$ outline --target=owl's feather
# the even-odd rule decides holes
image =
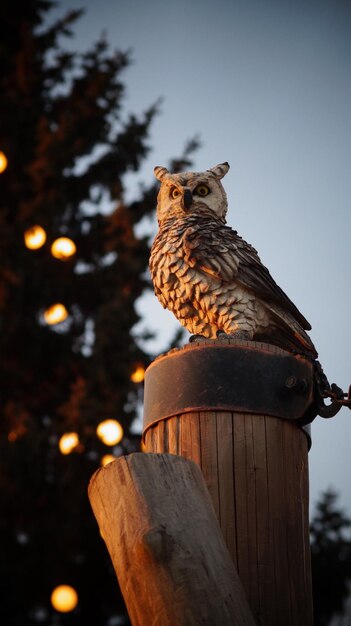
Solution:
[[[266,302],[271,302],[290,312],[303,329],[310,330],[311,326],[293,303],[273,279],[268,270],[262,263],[256,250],[229,227],[221,224],[199,218],[199,229],[195,231],[190,228],[184,233],[184,243],[185,257],[191,266],[197,266],[204,272],[212,275],[225,282],[235,281],[251,289]]]

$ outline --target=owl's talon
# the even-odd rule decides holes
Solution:
[[[216,334],[217,340],[219,343],[228,343],[229,335],[223,331],[219,330]]]
[[[228,336],[224,331],[220,330],[218,330],[216,334],[217,338],[223,338]]]
[[[229,337],[236,339],[245,340],[249,341],[252,340],[252,336],[250,332],[248,331],[243,330],[239,330],[233,333],[230,333]]]
[[[205,336],[197,334],[193,335],[189,338],[189,343],[191,343],[201,341],[206,341],[209,339],[205,337]]]

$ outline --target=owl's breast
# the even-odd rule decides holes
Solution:
[[[207,301],[203,296],[210,290],[218,287],[220,280],[206,275],[190,261],[184,245],[184,236],[188,231],[193,222],[183,221],[167,230],[161,229],[157,235],[151,250],[150,263],[150,269],[155,293],[164,308],[170,309],[182,323],[193,316],[206,315]]]
[[[188,284],[187,292],[192,291],[191,278],[194,278],[194,273],[184,258],[184,252],[182,246],[181,236],[177,236],[177,233],[164,233],[160,232],[157,236],[151,250],[150,263],[150,270],[156,294],[162,302],[163,306],[169,306],[169,299],[179,298],[184,294],[179,292],[184,290],[182,286]]]
[[[221,276],[222,267],[228,266],[227,273],[234,272],[233,268],[223,261],[223,253],[220,243],[215,239],[218,255],[206,258],[204,249],[209,238],[213,234],[210,229],[201,228],[196,224],[183,223],[181,229],[160,230],[151,249],[150,267],[155,293],[162,305],[172,311],[178,319],[191,333],[204,335],[208,337],[215,337],[218,330],[229,332],[241,328],[251,333],[257,318],[262,317],[257,309],[255,296],[252,291],[239,284],[234,278],[230,280]]]

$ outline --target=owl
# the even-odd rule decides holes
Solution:
[[[193,335],[208,338],[215,338],[227,335],[243,339],[269,342],[291,351],[304,354],[314,359],[318,356],[316,350],[306,331],[312,328],[297,308],[272,278],[268,270],[262,263],[255,249],[238,235],[236,231],[226,225],[227,199],[221,180],[230,168],[226,161],[202,173],[189,172],[172,174],[164,167],[154,167],[154,174],[161,183],[157,201],[157,214],[159,229],[151,249],[150,270],[156,296],[164,307],[172,311],[181,324]]]

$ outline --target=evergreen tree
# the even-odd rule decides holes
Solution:
[[[121,78],[130,61],[128,52],[112,53],[103,37],[84,54],[66,52],[62,47],[62,36],[68,36],[80,13],[76,10],[48,27],[51,0],[3,0],[0,9],[2,32],[0,40],[0,89],[1,150],[9,163],[0,176],[0,304],[1,338],[0,538],[1,544],[0,621],[7,626],[36,624],[128,624],[128,617],[116,619],[125,612],[111,564],[87,500],[87,486],[103,455],[110,451],[95,434],[98,423],[107,418],[117,419],[124,428],[124,437],[115,454],[138,450],[139,438],[129,430],[138,408],[138,388],[130,377],[139,363],[145,368],[149,359],[132,329],[139,320],[134,303],[147,287],[148,238],[136,235],[135,226],[155,209],[155,185],[143,188],[139,199],[127,206],[123,199],[125,173],[137,172],[148,151],[148,133],[158,105],[152,106],[141,116],[123,114],[124,85]],[[59,584],[71,584],[78,592],[79,604],[73,613],[56,613],[49,602],[52,590]],[[71,239],[77,251],[66,259],[53,257],[51,245],[60,236]],[[23,236],[37,224],[46,232],[46,243],[34,250]],[[76,432],[79,440],[70,454],[62,455],[58,444],[62,434]],[[188,155],[197,143],[191,141],[183,156],[170,167],[178,170],[189,164]],[[52,305],[60,303],[67,318],[60,322],[49,317]]]
[[[336,505],[337,495],[331,491],[326,491],[317,505],[316,511],[311,523],[312,576],[315,626],[328,626],[333,614],[342,614],[351,579],[351,539],[350,534],[351,520]]]

